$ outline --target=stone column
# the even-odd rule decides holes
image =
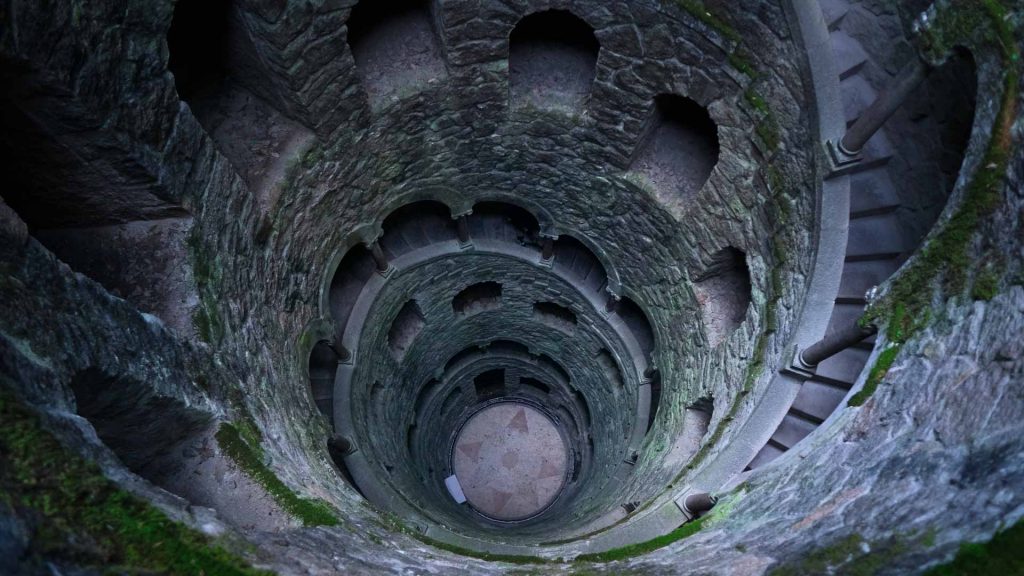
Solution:
[[[369,250],[370,250],[371,256],[375,264],[377,272],[383,275],[388,275],[391,270],[391,266],[378,241],[376,240],[366,245]]]
[[[542,243],[541,248],[541,257],[543,261],[549,261],[553,258],[554,252],[554,244],[555,238],[548,236],[543,236],[541,240]]]
[[[464,214],[456,217],[456,227],[458,240],[460,244],[466,244],[470,243],[470,231],[468,223],[468,214]]]
[[[852,158],[858,156],[867,142],[884,124],[906,100],[925,78],[931,67],[917,56],[912,61],[903,67],[892,84],[885,88],[847,131],[838,146],[840,153]]]
[[[801,352],[799,356],[799,362],[805,368],[813,370],[819,363],[873,335],[878,331],[874,325],[864,327],[855,322],[849,326],[834,332]]]

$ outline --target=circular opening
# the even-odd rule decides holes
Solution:
[[[540,514],[557,499],[565,482],[569,451],[562,434],[552,420],[540,410],[521,402],[499,402],[488,406],[472,415],[459,432],[452,450],[452,465],[469,505],[484,517],[503,522],[522,521]]]

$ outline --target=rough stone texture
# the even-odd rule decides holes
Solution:
[[[728,64],[733,42],[678,5],[650,0],[613,4],[580,0],[444,1],[434,15],[449,73],[448,80],[371,112],[345,37],[352,0],[297,2],[245,0],[234,6],[249,47],[236,78],[268,107],[314,132],[320,143],[279,175],[279,200],[262,204],[221,142],[209,135],[175,93],[164,42],[174,3],[20,3],[4,6],[0,25],[0,76],[5,84],[3,125],[25,136],[25,150],[4,146],[13,185],[0,206],[0,370],[3,384],[46,413],[46,423],[71,447],[100,462],[106,473],[192,525],[222,524],[129,471],[76,411],[70,384],[77,373],[91,368],[131,384],[131,403],[146,407],[154,399],[217,418],[250,416],[261,427],[272,470],[302,495],[326,498],[344,517],[344,526],[247,535],[262,551],[257,562],[285,573],[491,573],[510,569],[426,547],[380,523],[338,476],[323,445],[330,431],[317,415],[306,372],[309,328],[326,319],[322,290],[338,257],[401,203],[428,196],[462,202],[501,198],[543,207],[556,230],[597,239],[622,280],[623,292],[649,313],[659,344],[655,359],[663,381],[661,409],[632,475],[615,496],[652,496],[675,478],[680,462],[662,456],[704,423],[687,417],[687,408],[700,398],[715,398],[710,428],[726,425],[720,447],[756,405],[801,305],[813,249],[813,169],[819,143],[812,141],[802,55],[780,4],[766,1],[738,11],[710,1],[709,7],[740,31],[759,76],[755,82]],[[932,327],[905,347],[881,389],[863,408],[845,410],[802,446],[755,476],[724,504],[728,512],[694,537],[621,565],[594,567],[600,573],[755,573],[856,533],[875,548],[894,538],[908,544],[887,568],[907,572],[952,555],[959,540],[989,537],[999,523],[1021,518],[1022,463],[1019,335],[1024,317],[1024,292],[1016,285],[987,303],[950,302]],[[164,318],[179,334],[135,309],[167,299],[164,292],[130,304],[59,262],[29,234],[60,225],[88,228],[189,214],[193,218],[189,256],[198,300],[195,336],[186,336],[181,319]],[[508,33],[523,15],[545,8],[570,9],[594,28],[602,46],[586,117],[507,107]],[[623,174],[652,112],[655,94],[683,94],[706,106],[720,133],[720,161],[687,212],[670,211]],[[718,347],[710,348],[691,283],[724,246],[736,246],[748,254],[753,302],[739,328]],[[986,225],[984,241],[1007,256],[1007,278],[1020,278],[1021,153],[1017,146],[1005,207]],[[980,73],[978,135],[992,124],[996,73],[988,56],[977,54]],[[767,103],[779,130],[779,148],[773,151],[753,130],[764,117],[742,94],[753,86]],[[746,395],[740,393],[762,333],[765,368]],[[892,27],[863,43],[881,46],[904,33]],[[783,191],[768,184],[768,163],[785,176]],[[899,64],[890,53],[875,58],[890,75]],[[976,167],[982,150],[976,138],[964,166]],[[784,265],[773,249],[773,238],[788,250]],[[571,545],[544,553],[574,552]],[[877,12],[895,13],[877,1]]]

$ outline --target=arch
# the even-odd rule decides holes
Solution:
[[[730,246],[722,249],[712,255],[710,264],[694,281],[694,290],[696,294],[709,344],[713,347],[726,340],[744,321],[752,296],[751,280],[745,253],[738,249]]]
[[[363,244],[356,244],[349,249],[342,258],[337,267],[328,291],[329,305],[329,314],[337,324],[339,330],[347,325],[351,313],[362,290],[374,273],[376,268],[369,250]]]
[[[584,109],[592,89],[600,46],[591,26],[571,12],[564,10],[548,10],[531,14],[521,19],[512,30],[509,37],[509,72],[510,98],[513,107],[532,107],[578,113]]]
[[[530,213],[538,224],[540,234],[547,235],[554,235],[557,227],[554,218],[548,210],[536,202],[524,197],[498,192],[489,192],[474,198],[469,205],[462,204],[468,209],[480,204],[506,204],[524,209]]]
[[[573,236],[563,235],[555,242],[553,267],[579,282],[579,287],[588,289],[595,292],[600,292],[607,289],[608,283],[608,274],[604,265],[591,249]]]
[[[406,302],[399,311],[392,323],[387,335],[388,345],[393,357],[397,360],[401,360],[425,326],[426,320],[416,300],[412,299]]]
[[[427,0],[394,0],[387,2],[376,0],[362,0],[353,8],[347,23],[349,45],[355,61],[357,74],[372,110],[380,110],[409,92],[421,90],[433,82],[444,80],[448,75],[442,48],[434,22],[433,3]]]
[[[570,335],[574,335],[578,321],[576,314],[569,309],[561,305],[550,302],[536,302],[533,306],[533,316],[535,320],[545,325]]]
[[[630,170],[643,176],[653,187],[658,196],[664,203],[672,204],[690,199],[699,192],[709,178],[719,159],[719,138],[717,126],[705,108],[689,98],[670,94],[665,94],[654,97],[652,113],[631,161]]]
[[[390,258],[436,243],[456,239],[455,225],[447,205],[433,200],[422,200],[399,207],[384,218],[381,224],[382,234],[378,241],[386,256]]]
[[[474,283],[460,291],[452,300],[452,306],[455,316],[460,318],[501,307],[502,289],[502,284],[491,281]]]
[[[308,366],[308,375],[312,396],[319,411],[333,427],[333,418],[334,384],[338,363],[337,356],[327,340],[320,340],[315,344],[310,352]]]
[[[559,229],[558,241],[565,241],[574,242],[587,250],[593,258],[599,262],[607,279],[607,284],[604,289],[610,294],[617,296],[621,294],[622,288],[620,277],[616,268],[612,263],[606,252],[586,235],[572,229],[563,227]],[[559,245],[556,241],[556,250]]]
[[[285,115],[290,108],[282,99],[278,81],[257,55],[261,51],[256,47],[264,40],[254,37],[248,26],[249,15],[244,5],[233,0],[178,0],[167,36],[169,56],[168,69],[172,73],[179,96],[252,192],[261,211],[266,213],[276,202],[281,189],[277,185],[285,176],[288,165],[310,148],[314,140],[312,131]]]
[[[539,223],[534,215],[529,211],[517,205],[503,202],[482,201],[475,204],[469,217],[469,225],[471,237],[475,239],[488,239],[511,243],[535,245],[539,246]]]
[[[173,18],[167,35],[167,41],[169,54],[168,67],[174,78],[175,86],[181,99],[192,106],[199,102],[217,96],[224,88],[230,66],[228,62],[232,23],[232,0],[179,0],[175,5]]]
[[[656,346],[654,330],[647,316],[640,306],[628,297],[622,297],[617,307],[617,313],[633,335],[646,359],[650,360]]]

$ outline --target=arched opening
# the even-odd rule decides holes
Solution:
[[[425,318],[416,300],[410,300],[405,303],[396,316],[388,333],[388,344],[393,357],[397,360],[401,360],[404,356],[426,324]]]
[[[330,311],[332,317],[339,327],[346,326],[358,298],[367,282],[375,272],[376,268],[369,250],[363,244],[358,244],[350,249],[342,259],[332,280],[329,293]]]
[[[130,470],[159,485],[163,485],[181,463],[173,453],[174,448],[203,435],[211,423],[210,415],[187,406],[181,400],[161,395],[156,390],[132,379],[110,375],[95,367],[77,372],[71,379],[70,388],[74,395],[78,414],[87,419],[94,428],[99,439],[112,450]]]
[[[570,12],[562,10],[550,10],[532,14],[520,20],[510,34],[509,58],[510,94],[513,106],[552,109],[575,113],[583,111],[592,88],[600,46],[591,27],[585,22]]]
[[[617,307],[617,312],[634,337],[645,359],[650,362],[652,353],[655,347],[655,338],[653,329],[646,315],[637,303],[628,298],[623,297]]]
[[[535,320],[545,325],[558,330],[568,335],[574,335],[576,330],[577,322],[577,317],[571,310],[563,306],[549,302],[538,302],[533,305],[533,316]]]
[[[576,280],[578,288],[599,292],[604,289],[608,282],[608,275],[602,263],[592,251],[580,241],[570,236],[563,235],[555,242],[553,268]]]
[[[673,204],[691,199],[704,185],[718,161],[719,153],[718,129],[706,109],[690,99],[675,95],[660,95],[655,98],[653,112],[635,153],[629,170],[642,176],[653,188],[659,198],[666,204]]]
[[[478,403],[480,402],[506,395],[505,376],[505,369],[493,369],[482,373],[476,376],[473,381]]]
[[[736,248],[727,247],[714,254],[709,265],[694,281],[694,290],[700,307],[706,333],[710,346],[716,346],[728,338],[741,324],[745,318],[751,299],[751,282],[745,254]]]
[[[469,286],[458,293],[452,300],[452,308],[456,317],[463,317],[498,308],[501,306],[502,284],[495,282],[481,282]]]
[[[337,356],[327,341],[322,340],[315,344],[310,354],[308,372],[313,399],[319,411],[333,427],[333,414],[334,384],[338,361]]]
[[[441,81],[448,76],[441,47],[435,27],[431,3],[425,0],[403,0],[384,2],[377,0],[363,0],[354,7],[347,24],[349,45],[356,63],[356,70],[372,109],[380,110],[410,92],[421,90],[433,82]]]
[[[262,211],[268,210],[276,201],[280,192],[278,184],[285,179],[287,166],[309,149],[315,139],[310,131],[282,113],[284,109],[261,63],[255,55],[259,53],[246,26],[246,16],[232,0],[178,0],[167,38],[169,54],[168,68],[173,75],[178,94],[216,144],[218,149],[231,163],[253,193]]]
[[[538,246],[539,223],[536,218],[528,211],[518,206],[499,202],[482,202],[475,205],[469,220],[470,231],[473,238],[498,241],[515,244]]]
[[[388,215],[382,223],[383,234],[379,242],[386,256],[391,259],[412,251],[437,243],[456,239],[454,223],[450,216],[450,211],[446,205],[433,201],[421,201],[405,205]]]

